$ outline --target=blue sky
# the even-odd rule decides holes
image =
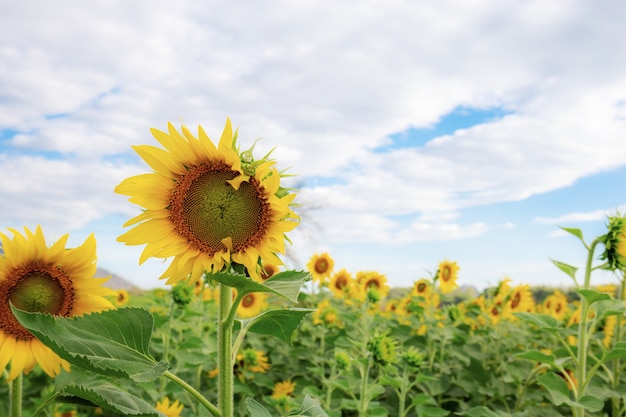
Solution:
[[[180,1],[174,9],[166,1],[93,2],[86,6],[63,0],[50,5],[28,0],[0,5],[0,24],[5,29],[0,45],[0,200],[1,229],[42,226],[50,241],[67,232],[73,245],[96,233],[100,266],[145,288],[163,285],[157,278],[167,266],[160,259],[137,265],[141,247],[127,247],[115,241],[125,221],[139,210],[112,190],[122,179],[148,170],[131,149],[132,144],[156,144],[148,129],[165,129],[168,121],[194,129],[201,123],[211,138],[218,138],[228,116],[238,128],[243,149],[261,137],[255,149],[262,155],[274,146],[279,168],[289,167],[303,207],[303,224],[290,235],[293,242],[286,263],[301,269],[314,253],[330,252],[338,268],[384,272],[393,286],[409,286],[417,279],[431,275],[444,258],[460,264],[459,283],[483,288],[509,276],[515,283],[570,285],[569,279],[551,264],[550,258],[581,266],[585,256],[579,241],[560,232],[557,226],[580,227],[589,239],[604,232],[606,215],[626,207],[624,188],[626,177],[626,59],[617,40],[626,38],[626,7],[620,2],[460,1],[320,2],[224,2]],[[596,278],[601,282],[616,279],[606,274]]]

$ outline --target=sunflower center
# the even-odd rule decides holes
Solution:
[[[521,300],[521,296],[519,292],[516,292],[512,300],[511,304],[511,308],[514,309],[519,305]]]
[[[264,236],[271,218],[270,205],[262,187],[254,177],[240,184],[237,190],[228,181],[237,177],[240,173],[230,168],[227,164],[222,163],[204,164],[194,167],[180,179],[173,193],[170,207],[171,219],[178,233],[189,241],[197,249],[209,255],[228,249],[221,241],[229,236],[232,240],[233,251],[238,252],[257,245]]]
[[[254,305],[255,301],[255,297],[253,293],[248,293],[250,294],[245,295],[241,301],[241,305],[246,308],[249,308]]]
[[[426,289],[426,284],[424,283],[419,283],[417,286],[417,292],[419,293],[423,293]]]
[[[0,329],[18,338],[27,340],[34,338],[14,317],[10,308],[10,302],[19,309],[31,312],[40,312],[56,315],[67,316],[72,312],[74,297],[74,291],[71,280],[64,271],[53,266],[34,264],[20,266],[8,275],[6,279],[0,283]]]
[[[446,282],[450,280],[451,276],[451,271],[450,267],[446,266],[442,269],[441,277],[444,282]]]
[[[335,288],[340,289],[342,289],[346,287],[348,283],[348,281],[346,277],[345,276],[341,276],[339,277],[338,277],[335,283]]]
[[[316,260],[314,267],[315,271],[319,274],[323,274],[327,272],[329,268],[329,264],[326,259],[321,258],[321,259]]]

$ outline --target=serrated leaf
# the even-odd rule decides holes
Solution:
[[[513,313],[513,315],[524,321],[534,324],[543,329],[554,331],[558,329],[559,324],[557,320],[552,316],[548,315],[533,313],[519,312],[521,313]]]
[[[62,396],[70,396],[77,397],[90,403],[108,410],[127,416],[156,417],[163,416],[151,404],[129,392],[127,388],[122,387],[111,380],[100,375],[91,374],[79,368],[74,368],[70,373],[62,372],[55,380],[56,387],[60,391]]]
[[[571,403],[569,391],[565,380],[553,372],[549,372],[538,377],[537,381],[541,385],[549,392],[555,405],[559,406],[564,403]]]
[[[256,401],[250,397],[246,397],[246,407],[249,413],[249,417],[272,417],[271,413],[261,404]]]
[[[291,309],[269,310],[249,320],[243,321],[244,325],[249,326],[248,331],[254,333],[273,336],[289,344],[292,344],[292,337],[295,330],[297,329],[303,318],[315,310],[302,308],[289,308]]]
[[[536,350],[531,350],[521,353],[515,355],[517,358],[529,360],[535,362],[544,363],[553,366],[555,365],[555,355],[548,355]]]
[[[210,278],[220,283],[237,289],[238,293],[245,294],[255,292],[267,292],[276,294],[286,298],[293,302],[297,302],[301,288],[305,283],[311,279],[309,272],[297,271],[284,271],[274,275],[262,283],[253,280],[243,275],[224,273],[218,273],[210,274]]]
[[[319,401],[315,399],[308,395],[306,395],[303,400],[302,404],[298,410],[289,414],[289,416],[318,417],[328,417],[328,414],[323,410]]]
[[[128,377],[138,382],[151,381],[162,375],[169,365],[164,362],[158,362],[149,355],[149,345],[153,328],[153,319],[148,311],[138,308],[122,308],[69,318],[40,313],[32,313],[16,309],[12,305],[13,313],[20,323],[44,344],[70,363],[104,375]]]
[[[552,263],[569,276],[575,281],[576,281],[576,279],[575,275],[578,269],[577,267],[568,264],[555,260],[551,259]]]
[[[606,300],[610,300],[611,298],[609,294],[603,293],[595,290],[589,289],[576,289],[575,291],[582,297],[586,300],[589,305],[590,305],[596,302]]]

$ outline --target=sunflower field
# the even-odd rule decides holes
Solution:
[[[96,244],[93,234],[78,248],[66,248],[67,234],[48,246],[41,228],[0,234],[0,416],[18,417],[121,416],[184,417],[188,416],[435,417],[626,416],[626,323],[625,316],[626,218],[619,214],[607,218],[607,233],[588,242],[579,229],[562,228],[583,244],[588,254],[582,269],[557,260],[553,265],[572,278],[572,288],[545,291],[505,280],[479,294],[464,294],[456,288],[461,266],[451,260],[440,260],[433,276],[416,279],[410,288],[390,288],[384,273],[338,269],[329,253],[312,254],[305,271],[287,270],[281,262],[287,233],[299,224],[294,191],[279,184],[285,173],[277,170],[268,155],[255,160],[251,148],[242,152],[228,120],[217,146],[199,126],[197,138],[183,125],[182,135],[169,123],[167,132],[151,131],[164,149],[146,145],[134,147],[153,172],[126,179],[114,190],[141,207],[141,213],[124,225],[132,228],[118,238],[122,243],[145,246],[140,262],[152,257],[169,260],[162,276],[168,287],[134,293],[104,287],[107,278],[95,278]],[[600,269],[614,272],[616,283],[601,285],[591,277]]]

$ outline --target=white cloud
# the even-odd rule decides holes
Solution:
[[[533,220],[537,223],[548,224],[566,225],[572,223],[591,222],[606,220],[607,216],[614,215],[618,212],[624,213],[626,210],[626,205],[615,208],[596,210],[585,212],[579,212],[569,213],[556,217],[538,217]]]

